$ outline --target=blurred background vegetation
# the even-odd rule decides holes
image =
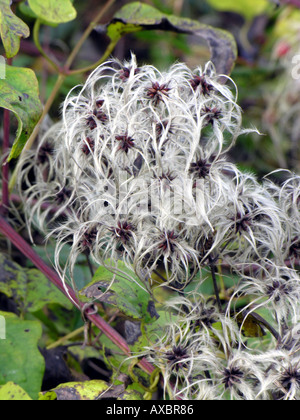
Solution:
[[[238,101],[243,110],[244,127],[255,126],[263,135],[247,135],[240,138],[231,156],[240,167],[252,171],[261,176],[280,167],[296,171],[300,169],[299,159],[300,155],[300,73],[297,77],[295,60],[300,53],[300,6],[297,0],[163,0],[145,0],[141,2],[155,7],[165,13],[186,17],[230,31],[235,37],[238,47],[238,59],[231,75],[238,88],[239,96]],[[191,68],[200,65],[209,60],[209,52],[204,42],[199,44],[199,37],[169,32],[155,31],[142,31],[122,38],[115,49],[113,55],[120,59],[128,58],[132,50],[137,56],[140,64],[150,63],[163,70],[176,60],[185,61]],[[57,61],[63,63],[78,39],[98,11],[106,4],[106,0],[74,0],[74,5],[78,13],[77,18],[71,22],[54,27],[43,26],[40,37],[41,43],[46,51],[50,50]],[[39,79],[41,100],[44,104],[55,83],[56,75],[53,69],[40,54],[35,46],[32,37],[22,40],[20,52],[13,60],[13,65],[33,68]],[[106,36],[101,34],[101,25],[94,30],[82,49],[77,59],[76,66],[81,67],[98,60],[105,50],[108,41]],[[75,85],[82,83],[86,75],[72,75],[65,80],[49,116],[54,120],[58,118],[60,104],[69,90]],[[12,8],[32,29],[34,21],[26,9],[26,2],[13,1]],[[101,23],[109,22],[121,7],[131,2],[131,0],[118,0],[103,18]],[[0,47],[0,55],[4,51]]]

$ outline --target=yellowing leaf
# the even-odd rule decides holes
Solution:
[[[20,41],[21,37],[26,38],[30,35],[30,31],[28,26],[21,19],[14,15],[10,8],[10,0],[0,0],[0,33],[3,44],[7,57],[10,58],[14,57],[18,53],[20,46]]]
[[[11,401],[16,400],[14,401],[27,400],[32,400],[28,394],[18,385],[11,381],[2,386],[0,386],[0,401]]]
[[[39,394],[39,400],[94,400],[99,397],[109,387],[107,383],[101,380],[89,380],[91,381],[77,382],[72,382],[61,384],[55,388],[49,391],[44,392]]]

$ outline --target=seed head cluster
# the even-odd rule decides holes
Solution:
[[[300,177],[286,171],[286,181],[280,186],[267,177],[260,183],[254,175],[243,172],[225,157],[239,135],[250,132],[241,128],[241,110],[237,103],[235,84],[230,78],[223,84],[212,63],[192,71],[183,63],[174,64],[168,71],[162,72],[150,65],[138,66],[133,55],[130,61],[122,63],[113,59],[97,68],[82,87],[73,88],[62,106],[62,119],[46,133],[35,152],[30,152],[22,163],[20,183],[29,224],[35,223],[56,241],[56,266],[63,279],[73,279],[73,270],[78,257],[83,253],[88,254],[94,263],[116,271],[120,259],[130,268],[133,280],[136,275],[146,289],[157,285],[153,275],[159,271],[162,284],[182,293],[196,278],[198,286],[207,281],[207,273],[218,263],[237,279],[231,295],[223,296],[223,312],[213,301],[207,302],[199,292],[191,298],[183,297],[168,307],[175,315],[165,331],[144,354],[163,372],[168,391],[172,398],[188,399],[221,398],[248,399],[277,397],[286,399],[300,397],[299,335],[292,333],[300,318],[299,302],[300,298],[299,262],[300,254]],[[239,310],[235,304],[243,299],[248,302],[245,313],[250,314],[257,309],[268,310],[268,321],[277,332],[263,353],[248,348],[234,319]],[[66,265],[60,266],[60,255],[65,245],[69,245],[69,257]]]

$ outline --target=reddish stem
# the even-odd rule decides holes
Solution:
[[[79,308],[83,308],[83,304],[79,302],[73,290],[69,286],[64,285],[57,273],[46,264],[43,260],[20,235],[10,226],[2,216],[0,216],[0,232],[8,238],[22,253],[25,256],[57,287]],[[96,326],[116,345],[128,356],[131,354],[129,348],[125,339],[108,324],[97,314],[90,313],[87,310],[86,314],[87,318]],[[144,359],[139,362],[139,366],[145,371],[150,374],[153,372],[154,368],[151,364]]]

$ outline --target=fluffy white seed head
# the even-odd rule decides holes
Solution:
[[[273,377],[281,387],[283,398],[293,398],[299,394],[299,364],[293,358],[299,350],[294,331],[300,318],[299,304],[300,294],[299,264],[300,218],[300,178],[292,174],[281,187],[267,180],[260,184],[254,175],[242,172],[225,157],[239,135],[248,131],[241,128],[241,111],[237,103],[237,93],[234,83],[228,78],[228,85],[221,84],[212,63],[192,71],[183,63],[174,64],[168,71],[162,72],[149,65],[138,67],[134,55],[130,61],[122,63],[112,58],[94,71],[83,86],[73,88],[62,105],[62,119],[44,135],[36,151],[27,153],[21,165],[20,188],[23,195],[28,224],[34,223],[45,232],[47,239],[56,239],[55,264],[64,281],[69,277],[74,286],[73,272],[78,256],[88,254],[95,264],[116,270],[121,259],[143,283],[146,288],[162,284],[181,291],[200,273],[199,284],[207,280],[204,268],[209,271],[218,260],[240,278],[232,296],[228,298],[228,310],[222,315],[214,301],[208,301],[199,293],[188,294],[169,303],[168,308],[177,317],[144,353],[163,373],[167,392],[172,398],[189,399],[222,398],[228,395],[234,399],[252,399],[269,396],[273,391]],[[268,354],[268,360],[258,352],[251,352],[241,338],[241,333],[230,313],[230,304],[241,297],[250,302],[245,309],[250,315],[257,307],[268,310],[276,328],[277,350]],[[62,267],[59,257],[67,244],[70,248],[67,263]],[[287,352],[290,359],[282,359]]]

